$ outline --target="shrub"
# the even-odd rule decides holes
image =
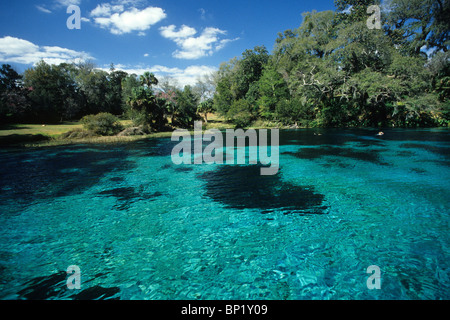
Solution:
[[[80,128],[75,128],[77,129],[74,129],[60,135],[62,136],[59,136],[63,139],[77,139],[90,138],[95,136],[95,135],[92,131],[88,131]]]
[[[250,126],[255,119],[254,113],[252,112],[253,106],[246,100],[243,99],[233,102],[226,116],[234,123],[236,127],[240,128],[244,128]]]
[[[109,113],[100,113],[96,115],[89,115],[82,118],[81,121],[85,129],[98,135],[106,136],[110,136],[115,135],[120,132],[123,128],[120,123],[117,117]]]
[[[314,117],[314,109],[312,105],[308,103],[307,98],[295,98],[290,100],[284,99],[279,101],[276,106],[275,112],[276,118],[282,122],[283,124],[288,125],[295,123],[299,125],[305,126],[309,126],[311,123],[311,121]]]

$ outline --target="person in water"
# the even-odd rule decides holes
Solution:
[[[384,132],[380,132],[376,135],[379,136],[383,136],[384,134]]]

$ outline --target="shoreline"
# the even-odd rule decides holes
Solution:
[[[172,131],[157,132],[143,135],[129,136],[98,136],[86,138],[65,139],[59,137],[63,134],[53,135],[49,135],[38,133],[30,135],[28,134],[19,134],[15,133],[11,135],[0,135],[0,148],[43,148],[47,147],[71,145],[84,144],[113,144],[133,142],[150,139],[169,138],[171,137],[176,129]],[[396,127],[390,128],[356,127],[328,128],[314,128],[285,126],[251,126],[247,128],[243,128],[243,130],[254,129],[256,130],[261,129],[296,130],[305,129],[325,130],[328,129],[371,129],[375,130],[382,129],[384,130],[389,129],[450,129],[449,127],[427,127],[405,128]],[[221,126],[213,126],[204,128],[203,132],[213,129],[223,130],[236,128],[234,126],[221,123]],[[194,130],[192,129],[188,129],[189,134],[193,134]],[[24,140],[20,141],[21,136]],[[19,140],[17,142],[13,140]]]

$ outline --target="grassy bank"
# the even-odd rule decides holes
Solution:
[[[63,134],[75,130],[84,128],[80,122],[65,122],[60,124],[16,124],[0,125],[0,147],[10,147],[14,146],[25,147],[43,147],[64,145],[79,144],[104,143],[118,143],[135,141],[152,138],[156,138],[171,137],[173,131],[153,133],[145,135],[133,136],[98,136],[83,138],[71,139],[62,137]],[[211,120],[206,127],[210,129],[214,128],[223,129],[233,126],[225,123],[222,119],[210,114]],[[129,127],[133,125],[128,119],[120,122],[124,128]]]
[[[72,139],[62,138],[61,135],[73,130],[82,128],[81,124],[77,122],[65,123],[54,125],[31,125],[25,124],[1,126],[0,129],[0,147],[22,146],[25,147],[43,147],[63,145],[101,143],[117,143],[135,141],[151,138],[171,137],[172,132],[163,132],[137,136],[125,136],[121,137],[117,136],[99,136],[76,139]],[[129,125],[126,120],[122,124],[125,126]]]
[[[84,127],[78,122],[66,122],[59,124],[12,124],[0,126],[0,147],[22,146],[23,147],[44,147],[77,144],[108,143],[118,143],[135,141],[152,138],[157,138],[172,137],[172,131],[153,133],[145,135],[133,136],[96,136],[92,137],[71,139],[62,137],[62,135],[73,130],[81,129]],[[225,129],[234,128],[233,124],[227,122],[218,116],[213,114],[208,114],[208,123],[204,123],[204,129]],[[256,129],[263,128],[272,128],[277,127],[277,124],[262,121],[258,121],[251,127]],[[129,127],[133,125],[128,119],[120,122],[124,128]]]

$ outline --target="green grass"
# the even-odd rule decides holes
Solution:
[[[61,135],[72,130],[84,128],[80,122],[66,122],[59,124],[12,124],[0,126],[0,147],[11,146],[38,147],[77,144],[102,143],[120,143],[152,138],[172,137],[172,131],[155,133],[139,136],[117,137],[119,136],[103,136],[74,139],[63,139]],[[208,124],[204,123],[204,129],[225,129],[234,128],[233,124],[226,121],[222,118],[214,114],[208,114]],[[274,128],[276,125],[269,123],[256,122],[251,128]],[[124,120],[120,123],[125,127],[130,127],[133,123],[129,120]]]
[[[5,125],[0,127],[0,137],[3,137],[11,135],[40,135],[47,136],[53,138],[58,136],[63,133],[67,132],[76,128],[82,128],[81,124],[77,122],[66,122],[68,123],[50,125],[30,124],[23,124]]]

